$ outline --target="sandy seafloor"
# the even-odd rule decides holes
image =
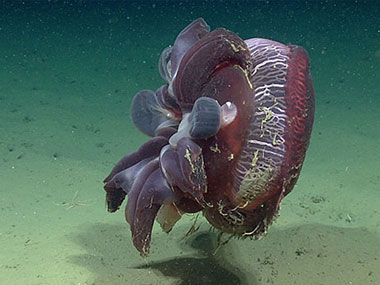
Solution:
[[[150,2],[38,1],[0,1],[0,272],[0,284],[380,284],[380,37],[380,1],[340,2],[253,2],[230,1]],[[172,44],[179,31],[196,18],[203,16],[212,28],[224,27],[236,32],[243,38],[262,37],[303,46],[309,51],[317,100],[315,122],[311,143],[300,178],[294,190],[283,202],[280,216],[270,229],[268,235],[260,240],[232,240],[214,255],[216,236],[202,216],[200,229],[187,239],[183,239],[195,216],[184,216],[170,234],[164,234],[156,223],[154,228],[150,257],[142,259],[131,243],[129,227],[125,222],[123,210],[111,215],[105,209],[102,181],[119,157],[135,150],[148,138],[136,130],[129,119],[129,105],[134,94],[141,89],[155,89],[164,83],[156,68],[161,49]]]

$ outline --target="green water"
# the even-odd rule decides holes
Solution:
[[[380,136],[380,1],[342,2],[314,1],[118,1],[0,1],[0,284],[308,284],[380,284],[380,154],[379,150]],[[303,46],[309,53],[316,95],[316,110],[313,134],[301,176],[294,190],[283,202],[280,216],[261,241],[232,240],[214,254],[217,234],[210,230],[206,221],[200,216],[200,229],[186,240],[182,239],[193,223],[194,216],[185,216],[168,235],[163,233],[157,225],[154,229],[150,256],[143,260],[132,245],[129,228],[122,211],[110,215],[105,208],[102,180],[120,157],[135,150],[149,138],[136,131],[129,118],[129,105],[134,94],[141,89],[155,89],[163,84],[157,69],[158,58],[163,48],[171,44],[180,30],[198,17],[203,17],[212,28],[224,27],[237,33],[242,38],[262,37]]]

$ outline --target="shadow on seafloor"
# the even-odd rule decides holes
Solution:
[[[69,257],[69,262],[88,269],[95,274],[95,281],[91,284],[130,284],[132,276],[139,276],[139,280],[132,284],[162,284],[166,279],[169,284],[194,285],[199,284],[226,284],[257,285],[269,282],[275,284],[294,284],[295,280],[302,282],[313,279],[328,282],[337,278],[341,281],[352,279],[357,281],[376,282],[376,270],[379,260],[380,250],[377,246],[380,242],[379,236],[362,228],[348,228],[316,224],[303,224],[280,229],[275,227],[271,228],[268,235],[259,241],[241,240],[234,240],[223,246],[214,254],[217,242],[217,232],[202,230],[195,233],[185,241],[176,242],[174,237],[168,238],[169,246],[179,247],[178,252],[182,250],[185,254],[167,258],[159,259],[159,250],[164,251],[166,244],[152,255],[153,261],[148,262],[140,257],[130,241],[128,227],[100,223],[82,227],[82,233],[67,237],[86,250],[87,254],[74,255]],[[186,226],[181,224],[176,230],[185,232]],[[152,271],[156,273],[155,277],[149,275]],[[353,263],[355,267],[345,266]],[[311,269],[305,273],[305,268]],[[339,277],[337,269],[341,271]]]

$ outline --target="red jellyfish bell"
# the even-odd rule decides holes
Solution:
[[[314,91],[310,72],[309,59],[305,50],[299,46],[285,45],[271,40],[255,38],[244,41],[232,32],[221,28],[211,31],[203,19],[197,19],[178,35],[173,46],[165,49],[162,53],[159,66],[161,76],[167,83],[156,91],[142,90],[136,94],[131,107],[131,117],[137,128],[153,138],[133,153],[127,155],[119,161],[105,180],[106,200],[110,212],[117,211],[127,194],[126,218],[131,227],[132,237],[135,246],[144,257],[149,252],[153,222],[156,217],[165,232],[169,232],[182,214],[202,211],[208,222],[223,232],[242,237],[256,237],[265,232],[278,213],[281,200],[292,190],[299,176],[310,139],[314,115]]]

